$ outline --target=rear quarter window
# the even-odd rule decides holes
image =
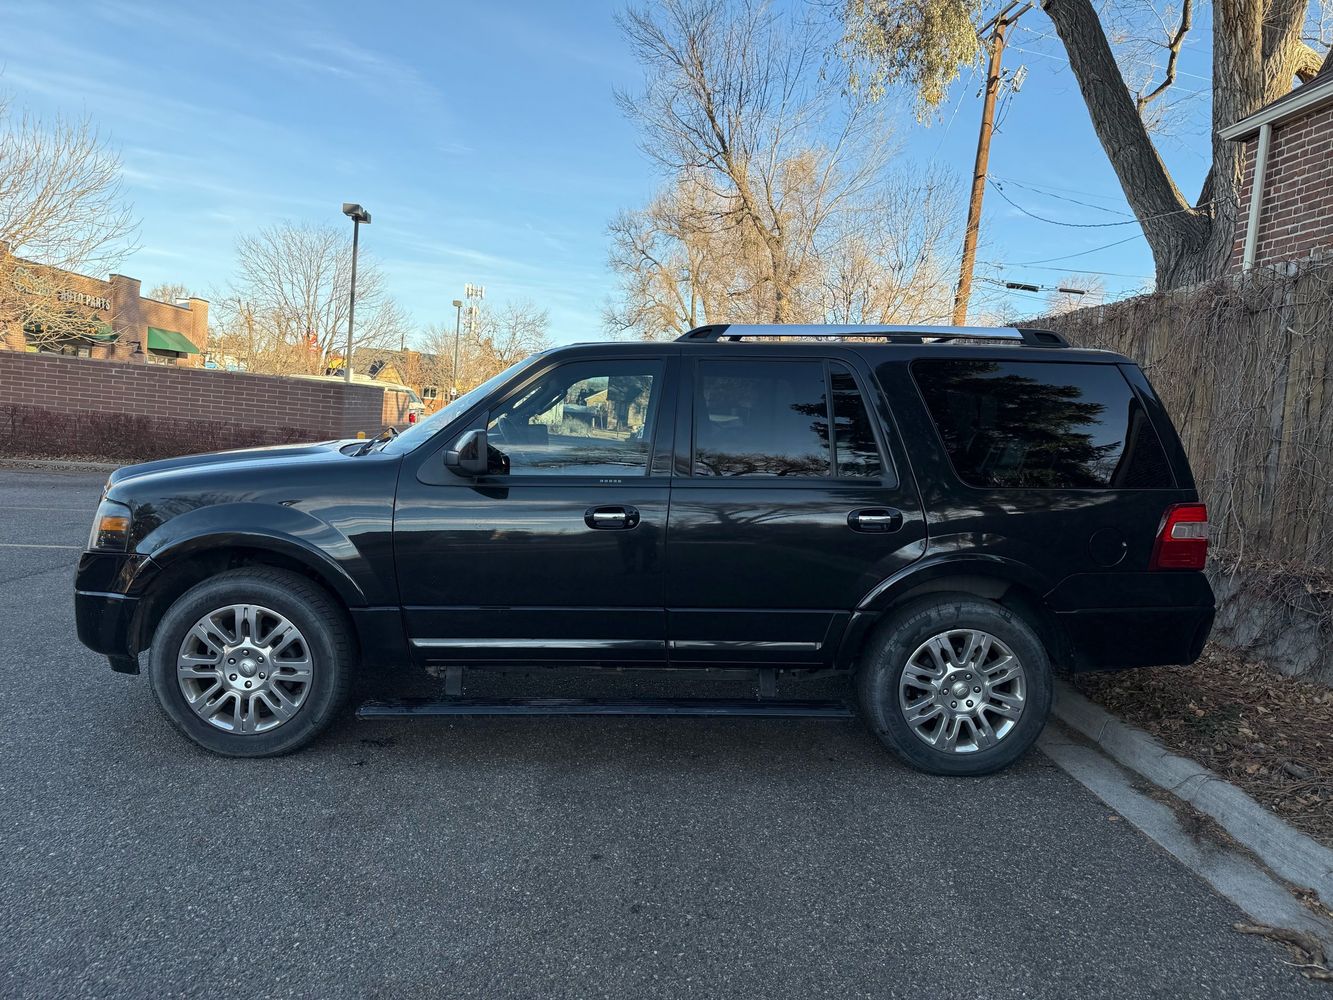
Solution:
[[[1138,397],[1115,365],[1054,362],[1003,362],[957,359],[929,359],[914,361],[911,371],[954,469],[962,482],[980,488],[1154,489],[1174,487],[1174,479],[1160,441]]]

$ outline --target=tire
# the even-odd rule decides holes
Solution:
[[[190,740],[217,754],[234,757],[268,757],[291,752],[307,744],[333,720],[347,699],[356,659],[350,624],[345,610],[324,589],[304,577],[278,569],[244,568],[221,573],[192,587],[169,607],[157,626],[149,655],[149,680],[157,702],[170,721]],[[192,707],[186,691],[191,691],[199,710]],[[177,664],[185,656],[194,657],[188,664]]]
[[[913,768],[936,775],[969,776],[988,774],[1009,766],[1029,749],[1043,730],[1052,701],[1052,670],[1045,646],[1031,626],[1012,611],[993,602],[963,594],[934,594],[909,603],[883,624],[872,641],[857,675],[857,689],[862,715],[879,740]],[[918,724],[910,724],[906,705],[914,708]],[[1009,677],[1015,661],[1020,673]]]

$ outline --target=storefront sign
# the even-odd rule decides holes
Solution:
[[[98,310],[111,310],[110,298],[103,296],[95,296],[82,292],[71,290],[59,290],[56,297],[58,301],[79,304]]]

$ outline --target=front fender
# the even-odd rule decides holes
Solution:
[[[290,558],[309,568],[328,584],[350,608],[376,603],[393,603],[393,599],[383,600],[387,583],[380,580],[369,560],[348,537],[331,525],[302,511],[279,504],[247,502],[212,505],[187,511],[157,525],[137,540],[135,552],[149,558],[144,567],[164,571],[178,562],[205,551],[239,547],[259,548]],[[147,584],[146,580],[135,580],[140,589]]]

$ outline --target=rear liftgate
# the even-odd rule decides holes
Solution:
[[[450,666],[444,671],[444,699],[417,698],[366,701],[356,712],[358,719],[414,717],[504,715],[511,716],[571,716],[575,715],[667,717],[674,716],[725,716],[846,719],[853,717],[854,711],[847,702],[839,700],[781,700],[777,698],[777,668],[761,668],[751,672],[758,680],[758,697],[747,699],[687,698],[602,699],[586,698],[478,699],[465,697],[463,692],[464,666]],[[745,672],[727,671],[732,677]]]

